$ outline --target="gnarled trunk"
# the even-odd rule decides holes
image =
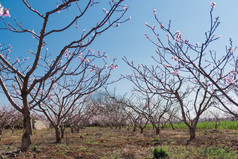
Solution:
[[[170,124],[173,130],[175,130],[175,129],[172,122],[170,122]]]
[[[133,130],[134,133],[136,131],[136,127],[134,125]]]
[[[2,134],[3,130],[4,129],[0,128],[0,142],[1,140]]]
[[[160,132],[160,130],[159,126],[154,128],[156,129],[156,134],[157,136]]]
[[[32,142],[31,143],[32,137],[32,128],[31,119],[30,112],[29,107],[28,109],[28,104],[25,103],[27,106],[24,106],[23,117],[23,126],[24,132],[22,137],[21,150],[23,152],[27,152]]]
[[[60,126],[61,136],[62,140],[64,137],[64,133],[65,127],[64,126]]]
[[[74,133],[75,130],[73,126],[71,126],[71,133]]]
[[[56,142],[57,143],[61,143],[61,135],[59,126],[55,126],[54,128],[55,128]]]
[[[11,126],[10,128],[12,132],[13,135],[14,133],[14,128],[15,130],[14,126]]]
[[[145,128],[140,128],[140,133],[142,134],[144,129]]]
[[[189,128],[190,134],[190,140],[189,138],[190,141],[194,139],[195,139],[195,131],[196,129],[192,127]]]

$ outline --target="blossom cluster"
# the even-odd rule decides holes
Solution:
[[[0,3],[0,17],[10,17],[9,9],[5,9]]]

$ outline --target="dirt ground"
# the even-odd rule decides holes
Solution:
[[[54,131],[53,129],[37,131],[33,130],[33,142],[28,153],[23,153],[15,154],[11,152],[19,150],[21,140],[22,130],[18,130],[13,135],[10,130],[5,130],[0,141],[0,158],[14,158],[12,157],[21,158],[53,158],[58,159],[62,158],[87,159],[136,159],[153,158],[153,150],[155,147],[164,148],[168,153],[170,158],[176,158],[180,159],[187,158],[191,159],[208,158],[225,158],[238,159],[238,130],[197,130],[196,137],[197,138],[187,145],[187,139],[189,138],[189,134],[188,130],[176,130],[168,129],[162,130],[159,135],[155,135],[155,131],[152,129],[146,129],[142,135],[139,130],[133,133],[132,129],[128,131],[124,127],[122,130],[118,130],[107,128],[89,127],[82,130],[78,133],[71,134],[69,129],[66,129],[65,136],[61,144],[55,144]]]

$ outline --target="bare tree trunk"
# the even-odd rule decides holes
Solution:
[[[136,126],[133,127],[133,132],[137,131],[136,130]]]
[[[160,132],[160,130],[159,126],[154,128],[156,129],[156,134],[157,136]]]
[[[190,141],[194,139],[195,139],[195,131],[196,129],[192,127],[189,128],[190,134],[190,140],[189,138]]]
[[[71,133],[74,133],[74,128],[75,127],[71,126]]]
[[[60,126],[61,136],[62,140],[64,137],[64,133],[65,127],[64,126]]]
[[[1,140],[3,130],[2,126],[0,129],[0,142]]]
[[[54,128],[55,128],[56,142],[57,143],[61,143],[61,137],[60,130],[59,126],[55,126]]]
[[[170,124],[173,130],[175,130],[175,129],[172,123],[170,121]]]
[[[219,128],[218,127],[218,123],[216,121],[215,123],[215,129]]]
[[[13,135],[14,132],[14,127],[11,126],[10,128],[12,132]]]
[[[77,133],[79,133],[79,127],[77,127],[76,130]]]
[[[144,129],[145,128],[140,128],[140,133],[142,134]]]
[[[32,142],[31,143],[32,137],[32,128],[31,119],[30,112],[26,98],[25,101],[23,96],[24,107],[23,116],[23,124],[24,132],[22,138],[21,146],[20,150],[23,152],[27,152]]]

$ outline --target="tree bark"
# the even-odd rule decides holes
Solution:
[[[133,132],[137,131],[136,130],[136,127],[134,125]]]
[[[192,127],[190,129],[189,127],[190,135],[190,140],[189,138],[190,141],[194,139],[195,139],[195,131],[196,129]]]
[[[173,125],[173,123],[170,123],[171,126],[174,131],[175,129]]]
[[[21,152],[27,152],[32,142],[31,139],[32,141],[32,128],[31,119],[30,112],[27,101],[23,99],[24,103],[23,119],[23,124],[24,132],[22,138],[21,149],[20,147]]]
[[[14,133],[14,127],[11,126],[10,128],[12,132],[13,135]]]
[[[71,133],[74,133],[74,129],[72,125],[71,128]]]
[[[2,134],[3,130],[4,129],[0,128],[0,142],[1,140]]]
[[[61,137],[60,130],[59,126],[55,126],[55,131],[56,139],[56,143],[61,143]]]
[[[144,129],[145,128],[140,128],[140,133],[142,134]]]
[[[159,126],[154,128],[156,129],[156,134],[157,136],[160,132],[160,130]]]
[[[62,140],[64,137],[64,130],[65,130],[64,126],[60,126],[61,136]]]

